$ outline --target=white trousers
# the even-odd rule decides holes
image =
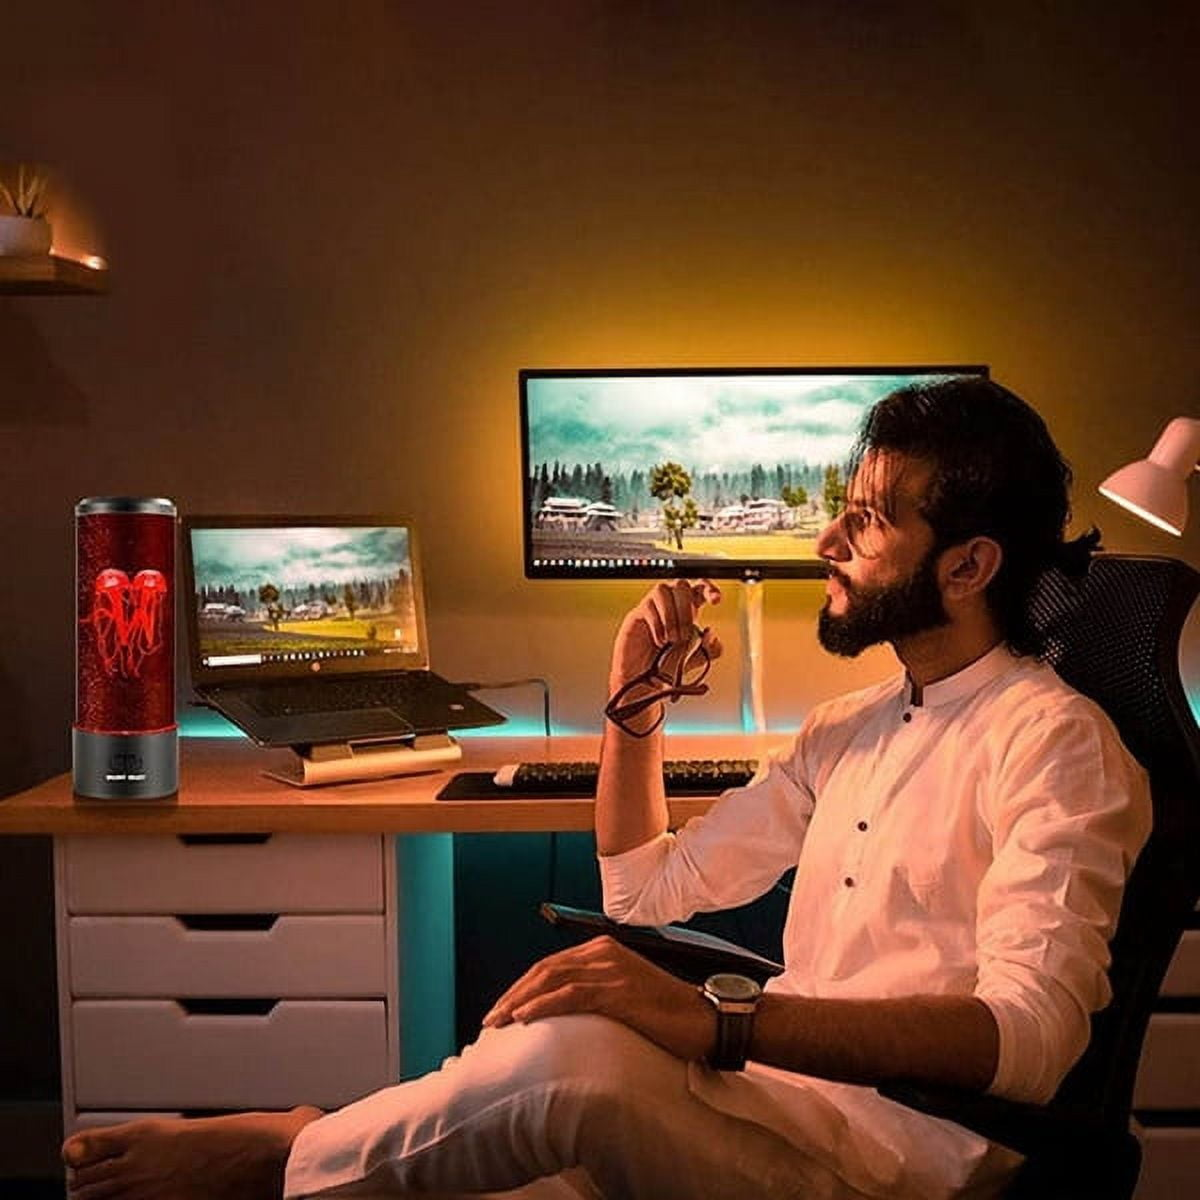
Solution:
[[[599,1016],[571,1015],[484,1031],[479,1040],[436,1072],[371,1095],[306,1126],[294,1143],[287,1167],[284,1197],[444,1197],[512,1192],[513,1200],[595,1200],[739,1200],[784,1197],[812,1200],[856,1200],[874,1194],[853,1189],[829,1166],[829,1155],[811,1155],[758,1122],[723,1113],[695,1095],[688,1082],[689,1066],[617,1022]]]

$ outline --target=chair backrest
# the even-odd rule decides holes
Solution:
[[[1114,1132],[1127,1130],[1143,1037],[1161,983],[1200,893],[1200,734],[1183,690],[1178,663],[1180,632],[1200,588],[1200,572],[1177,560],[1162,557],[1097,554],[1084,578],[1075,582],[1054,571],[1044,576],[1032,605],[1033,624],[1047,637],[1047,660],[1068,683],[1097,702],[1112,718],[1125,744],[1150,774],[1154,828],[1128,883],[1112,948],[1112,1002],[1092,1019],[1092,1037],[1087,1050],[1063,1082],[1050,1107],[1086,1112]]]

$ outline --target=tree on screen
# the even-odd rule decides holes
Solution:
[[[846,486],[841,476],[841,472],[836,464],[830,464],[825,470],[823,495],[826,509],[830,520],[836,519],[846,506]]]
[[[780,489],[780,497],[788,507],[794,510],[798,509],[808,502],[807,490],[802,486],[798,485],[794,487],[786,484]]]
[[[276,586],[268,582],[260,586],[258,590],[258,596],[261,603],[265,606],[268,618],[274,629],[278,631],[280,621],[284,614],[284,610],[280,603],[280,592]]]
[[[543,506],[548,498],[553,494],[547,464],[543,461],[535,478],[535,483],[533,491],[533,509],[535,513]]]
[[[699,516],[697,506],[690,494],[692,483],[690,473],[679,464],[669,461],[651,468],[649,487],[650,494],[661,501],[664,526],[674,538],[678,550],[683,550],[683,530],[696,526]],[[683,500],[682,508],[674,503],[675,499]]]

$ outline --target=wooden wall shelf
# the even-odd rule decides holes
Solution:
[[[32,256],[0,256],[0,294],[102,294],[108,289],[108,270],[89,267],[77,261],[52,255]]]

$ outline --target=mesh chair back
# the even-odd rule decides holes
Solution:
[[[1200,737],[1180,680],[1178,653],[1181,628],[1200,587],[1200,572],[1170,558],[1108,554],[1095,556],[1084,579],[1073,581],[1053,570],[1044,577],[1032,605],[1033,624],[1047,637],[1047,659],[1068,683],[1097,702],[1110,715],[1126,745],[1150,774],[1155,826],[1129,880],[1112,948],[1112,1003],[1092,1018],[1092,1042],[1060,1087],[1051,1107],[1084,1110],[1117,1133],[1127,1131],[1137,1069],[1146,1026],[1163,978],[1200,893]]]

